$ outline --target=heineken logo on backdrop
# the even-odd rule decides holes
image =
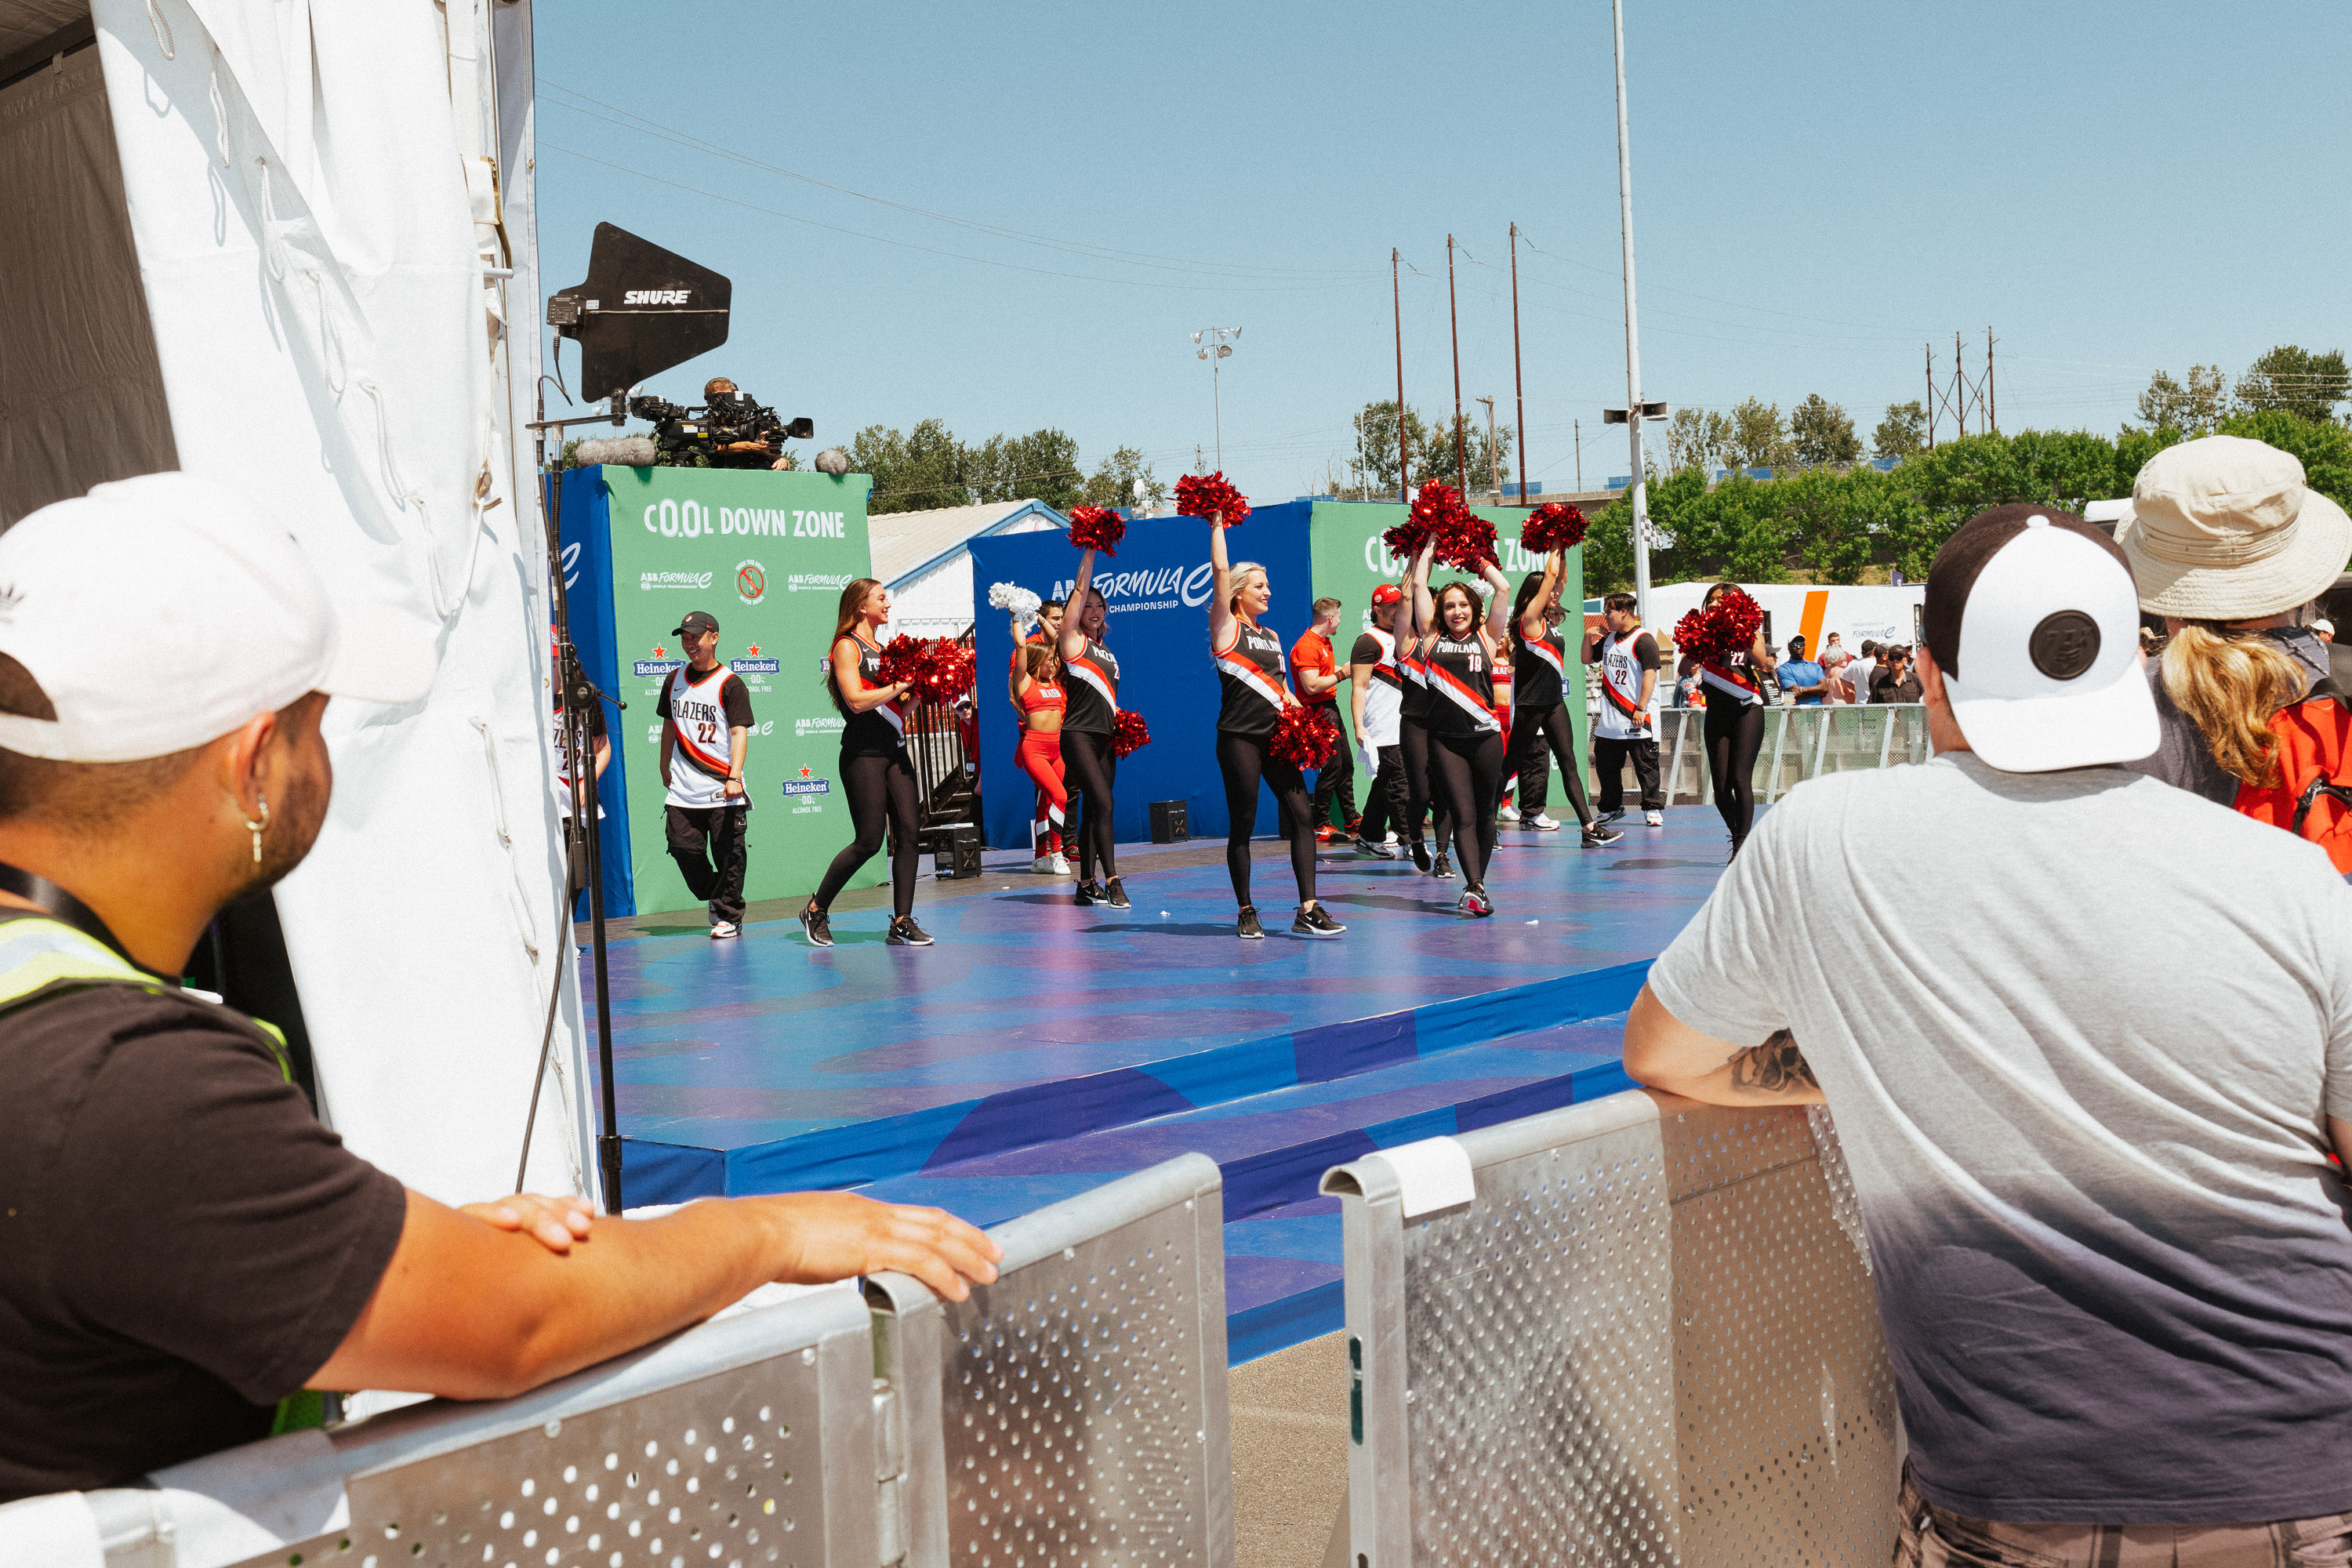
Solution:
[[[766,573],[763,565],[755,560],[745,560],[738,563],[736,569],[736,590],[743,604],[753,605],[760,604],[766,595]]]

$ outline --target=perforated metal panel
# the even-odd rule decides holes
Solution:
[[[1462,1136],[1476,1173],[1473,1203],[1407,1223],[1397,1175],[1378,1155],[1333,1172],[1326,1185],[1345,1199],[1351,1350],[1360,1360],[1360,1438],[1350,1466],[1352,1555],[1368,1568],[1406,1564],[1856,1565],[1884,1563],[1891,1548],[1895,1481],[1893,1393],[1862,1249],[1843,1229],[1804,1112],[1694,1109],[1661,1120],[1648,1096],[1626,1095]]]
[[[937,1466],[936,1482],[911,1474],[910,1497],[936,1496],[944,1517],[934,1530],[911,1518],[909,1542],[939,1541],[954,1568],[1221,1568],[1232,1560],[1232,1535],[1220,1204],[1214,1163],[1191,1155],[1019,1220],[993,1233],[1008,1253],[1003,1277],[962,1303],[938,1303],[897,1276],[877,1283],[896,1315],[900,1377],[936,1377],[938,1418],[930,1433],[908,1432],[908,1470]]]

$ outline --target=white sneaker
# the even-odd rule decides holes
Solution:
[[[1048,855],[1040,855],[1033,860],[1032,873],[1043,875],[1053,874],[1055,868],[1055,862],[1059,857]]]
[[[1063,855],[1056,853],[1050,858],[1050,874],[1058,877],[1069,877],[1072,873],[1071,864]]]
[[[718,921],[711,923],[709,934],[712,939],[734,938],[740,936],[740,926],[734,921]]]
[[[1663,825],[1663,813],[1658,810],[1650,810],[1645,813],[1645,822],[1648,826],[1660,828]]]
[[[1523,829],[1544,832],[1558,832],[1560,828],[1560,824],[1545,814],[1539,813],[1530,816],[1523,813],[1518,819]]]

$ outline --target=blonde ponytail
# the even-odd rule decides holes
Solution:
[[[2237,631],[2213,621],[2188,621],[2170,637],[2162,655],[2161,676],[2166,694],[2200,731],[2221,768],[2240,780],[2261,787],[2274,781],[2276,739],[2270,723],[2280,709],[2299,700],[2306,688],[2306,674],[2297,662],[2258,632]]]

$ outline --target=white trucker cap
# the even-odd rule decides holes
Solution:
[[[2135,761],[2154,752],[2160,740],[2157,710],[2139,654],[2137,592],[2127,560],[2110,539],[2083,520],[2048,507],[2015,503],[1981,513],[1953,532],[1932,561],[1924,605],[1923,637],[1942,674],[1955,720],[1973,751],[1989,765],[2007,772],[2033,773]]]
[[[120,763],[155,757],[204,744],[313,691],[394,705],[417,701],[429,689],[436,660],[430,628],[388,612],[338,612],[319,573],[290,532],[215,481],[173,471],[98,485],[85,496],[40,508],[0,536],[0,652],[26,667],[51,702],[54,721],[0,713],[0,748],[57,762]]]

